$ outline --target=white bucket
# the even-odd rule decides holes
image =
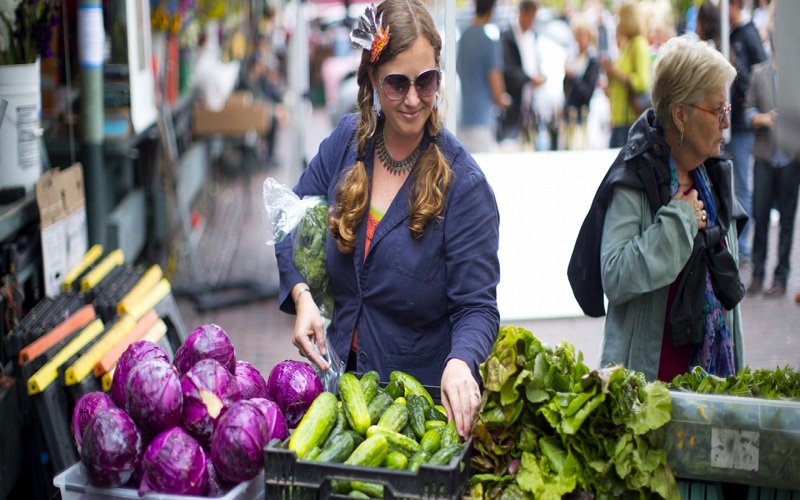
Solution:
[[[32,192],[35,184],[42,172],[42,165],[40,157],[41,115],[41,87],[40,62],[37,58],[36,63],[15,65],[0,65],[0,97],[8,101],[5,117],[0,125],[0,188],[6,188],[23,186],[27,192]]]

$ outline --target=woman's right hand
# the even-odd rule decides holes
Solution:
[[[708,214],[704,207],[704,203],[698,196],[697,190],[693,189],[686,193],[684,193],[682,189],[679,189],[677,194],[671,199],[676,200],[681,200],[687,202],[692,208],[695,214],[698,229],[702,229],[707,227],[707,220]]]
[[[313,343],[316,343],[322,356],[327,354],[327,347],[325,341],[325,334],[321,314],[310,292],[292,294],[296,299],[296,318],[292,341],[293,345],[298,348],[300,355],[305,357],[317,365],[323,371],[329,369],[329,364],[316,353]],[[302,290],[307,287],[297,285],[296,289]]]

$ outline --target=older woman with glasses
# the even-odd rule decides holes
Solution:
[[[427,7],[419,0],[385,0],[376,8],[369,6],[350,38],[363,52],[356,78],[359,86],[357,113],[346,115],[323,142],[293,190],[300,196],[325,195],[329,201],[328,227],[330,231],[326,247],[327,271],[334,296],[333,319],[327,330],[330,346],[326,346],[322,319],[304,278],[292,262],[290,237],[275,246],[281,277],[280,308],[297,316],[292,339],[303,355],[324,369],[328,364],[313,351],[312,340],[324,354],[329,347],[347,362],[347,371],[377,371],[385,382],[393,370],[408,372],[425,385],[440,386],[442,403],[461,436],[468,436],[480,403],[478,366],[489,355],[500,325],[495,291],[499,280],[499,214],[493,191],[474,159],[443,125],[439,110],[442,42]]]
[[[719,156],[725,128],[729,127],[728,89],[736,74],[734,67],[717,51],[693,37],[683,36],[669,40],[660,48],[655,65],[652,94],[654,105],[633,124],[627,142],[601,184],[578,237],[568,273],[576,298],[587,314],[601,317],[605,312],[604,294],[609,304],[599,364],[617,363],[644,373],[647,378],[667,381],[698,366],[712,374],[726,377],[744,367],[739,303],[746,292],[738,271],[738,231],[747,219],[732,193],[732,162]]]

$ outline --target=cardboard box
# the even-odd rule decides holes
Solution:
[[[667,463],[678,478],[728,482],[791,490],[800,490],[800,459],[797,454],[800,444],[800,402],[764,399],[740,396],[696,394],[672,391],[671,419],[661,430],[663,434],[662,447],[667,451]]]
[[[193,133],[197,136],[219,135],[232,136],[242,136],[251,131],[261,134],[265,134],[270,131],[272,109],[268,102],[254,100],[251,92],[234,92],[227,100],[225,106],[221,111],[215,112],[202,107],[195,108],[193,112]]]
[[[67,272],[81,260],[88,247],[88,237],[84,187],[81,164],[77,163],[66,169],[55,169],[44,172],[35,185],[36,198],[39,209],[45,290],[46,296],[54,296],[60,293],[62,283]]]

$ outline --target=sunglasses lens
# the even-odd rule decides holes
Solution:
[[[438,90],[439,84],[439,73],[435,70],[430,70],[425,72],[424,72],[417,77],[415,84],[419,95],[425,97],[431,96]]]
[[[391,74],[384,77],[383,82],[383,90],[386,97],[392,100],[398,100],[403,98],[407,94],[410,84],[410,80],[405,75],[399,74]]]

